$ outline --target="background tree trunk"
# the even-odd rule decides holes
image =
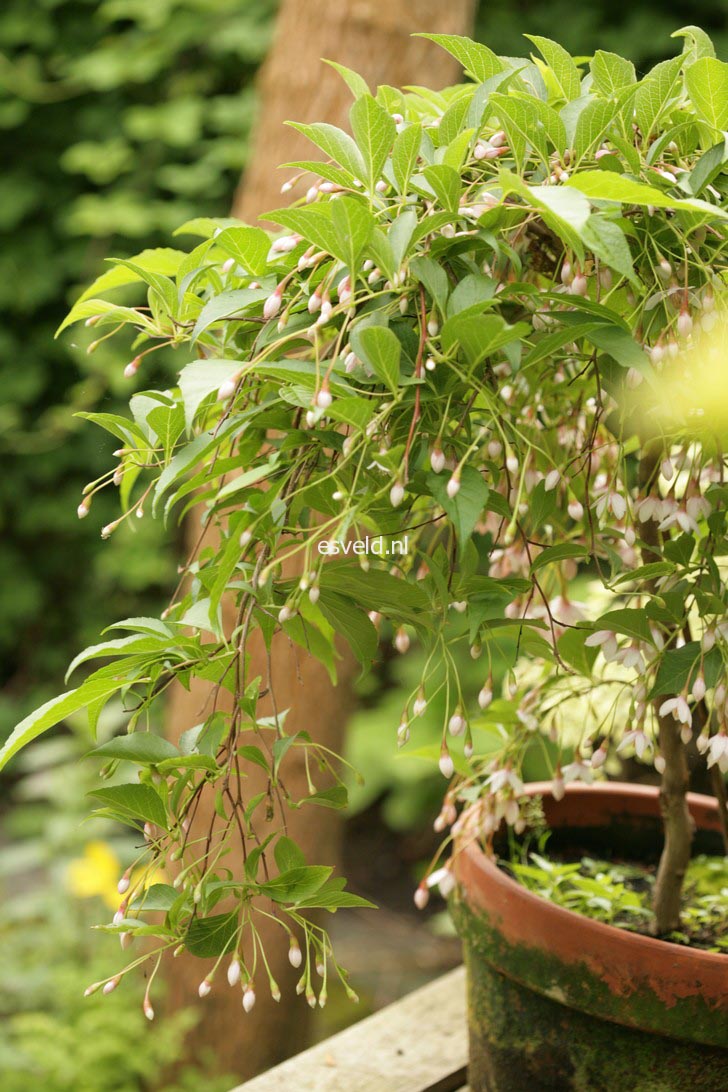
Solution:
[[[261,105],[247,169],[234,202],[233,214],[249,221],[282,203],[280,186],[286,175],[277,170],[279,163],[298,158],[316,158],[316,149],[282,122],[323,120],[345,127],[351,96],[342,79],[320,59],[330,58],[359,71],[371,85],[422,83],[437,88],[456,81],[461,73],[451,57],[430,41],[410,37],[416,31],[471,34],[476,0],[401,0],[397,5],[385,0],[282,0],[272,50],[261,71],[259,83]],[[245,1079],[304,1047],[311,1013],[303,997],[296,997],[293,988],[298,975],[288,965],[284,933],[279,929],[263,935],[274,975],[283,991],[280,1003],[272,1003],[264,980],[257,983],[257,1004],[251,1015],[243,1015],[240,990],[230,989],[221,974],[211,994],[200,1005],[201,1022],[189,1038],[189,1053],[199,1058],[209,1052],[212,1069]],[[285,730],[307,729],[317,740],[337,751],[341,750],[345,720],[351,706],[352,660],[342,657],[337,688],[332,687],[324,668],[278,634],[273,642],[272,671],[278,709],[291,708]],[[289,815],[289,833],[300,844],[310,862],[333,864],[338,858],[340,823],[337,813],[322,809],[302,809]],[[208,963],[184,956],[167,967],[168,1009],[193,1004]],[[170,705],[170,733],[174,738],[202,719],[208,689],[200,683],[189,693],[178,688]],[[268,663],[262,643],[253,635],[249,677],[268,677]],[[303,771],[288,767],[286,782],[295,797],[307,793]],[[199,809],[197,821],[206,830],[214,803],[211,794]],[[246,783],[248,797],[261,790],[254,772]],[[224,863],[232,869],[242,865],[233,852]],[[227,604],[227,622],[232,627],[233,607]],[[191,541],[199,532],[196,525],[189,528]]]

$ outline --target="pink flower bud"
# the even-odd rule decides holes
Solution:
[[[212,989],[212,983],[210,979],[206,977],[200,984],[198,988],[198,993],[200,998],[204,998],[208,996]]]
[[[395,648],[400,654],[404,654],[409,650],[410,644],[410,637],[404,627],[399,627],[396,633],[394,641]]]
[[[124,370],[124,378],[129,379],[133,378],[138,371],[141,361],[141,355],[136,357],[130,362],[126,366]]]
[[[573,520],[578,521],[583,517],[584,513],[583,505],[576,499],[574,499],[569,502],[567,509],[569,515]]]
[[[119,984],[121,976],[115,976],[105,983],[103,987],[102,992],[104,995],[108,995],[114,991]]]
[[[91,499],[87,497],[82,500],[77,509],[77,515],[79,519],[83,519],[88,515],[90,508]]]
[[[398,507],[404,499],[405,491],[403,484],[399,481],[395,481],[390,490],[390,502],[393,507]]]
[[[272,294],[266,300],[263,309],[263,316],[265,320],[269,320],[276,316],[280,308],[282,300],[282,288],[279,284]]]
[[[424,882],[416,888],[414,895],[414,902],[417,909],[422,910],[426,907],[429,901],[429,890]]]
[[[681,337],[686,338],[691,334],[693,327],[693,320],[687,308],[683,307],[678,317],[677,324],[678,331]]]
[[[433,472],[439,473],[444,469],[446,460],[443,451],[438,446],[432,449],[430,456],[430,462]]]
[[[449,498],[452,499],[456,496],[460,489],[460,478],[456,471],[449,480],[446,487],[446,491]]]
[[[443,743],[439,761],[439,768],[442,775],[447,779],[451,779],[454,773],[454,762],[445,745]]]
[[[242,1003],[245,1013],[250,1013],[255,1005],[256,997],[255,992],[251,984],[244,988]]]
[[[316,394],[315,403],[318,408],[324,410],[328,409],[331,406],[333,399],[328,386],[328,383],[325,379],[320,389]]]
[[[490,684],[486,684],[480,691],[478,695],[478,704],[482,711],[486,710],[491,704],[493,697],[493,693]]]
[[[226,401],[234,395],[238,384],[238,376],[227,378],[219,387],[217,396],[219,401]]]
[[[229,273],[233,269],[235,265],[235,258],[229,258],[221,265],[221,271],[225,274]]]
[[[296,969],[300,968],[303,958],[301,949],[295,939],[291,938],[288,956],[291,966]]]
[[[553,491],[557,486],[561,478],[561,472],[556,469],[552,469],[546,476],[544,483],[544,489],[548,492]]]
[[[448,725],[448,729],[451,735],[456,736],[460,735],[464,731],[465,725],[465,721],[458,707],[449,720]]]

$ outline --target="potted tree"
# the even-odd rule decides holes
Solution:
[[[130,418],[88,415],[119,440],[115,467],[85,490],[78,516],[87,516],[99,488],[118,486],[122,513],[101,535],[149,511],[165,518],[204,505],[199,546],[162,618],[125,619],[70,666],[105,660],[77,686],[27,718],[6,742],[0,762],[75,710],[87,708],[93,726],[105,702],[119,699],[128,713],[128,732],[94,750],[105,783],[92,794],[101,811],[144,832],[140,855],[120,879],[120,909],[109,926],[138,955],[89,990],[111,991],[131,968],[150,962],[145,1013],[157,965],[167,953],[185,951],[206,961],[199,994],[215,989],[221,964],[248,1012],[262,983],[277,994],[255,922],[272,913],[285,934],[308,1003],[325,1003],[328,975],[346,977],[314,912],[362,904],[327,867],[308,863],[285,832],[286,809],[345,804],[341,766],[308,732],[288,733],[272,673],[251,679],[245,652],[252,632],[298,644],[336,671],[338,635],[367,668],[384,638],[405,655],[414,636],[428,651],[421,683],[407,699],[396,736],[405,747],[434,692],[445,691],[447,711],[435,757],[449,784],[437,830],[452,829],[414,900],[423,907],[433,886],[451,896],[471,972],[472,1088],[683,1088],[689,1079],[716,1090],[728,1081],[724,955],[716,894],[685,920],[684,882],[693,847],[718,856],[703,867],[719,871],[725,833],[726,695],[723,667],[728,638],[721,557],[727,552],[720,376],[711,369],[723,323],[727,69],[702,30],[680,30],[684,51],[638,79],[630,61],[603,51],[579,63],[549,39],[532,37],[533,56],[506,59],[465,38],[429,35],[458,59],[471,79],[446,91],[377,89],[340,66],[353,97],[350,134],[325,124],[300,126],[325,158],[293,164],[283,191],[299,186],[299,201],[265,216],[282,234],[231,221],[194,220],[181,230],[201,239],[190,251],[163,249],[114,263],[74,306],[66,322],[132,332],[135,354],[125,374],[143,373],[159,345],[177,346],[185,360],[173,388],[133,394]],[[199,725],[174,745],[149,729],[152,709],[174,679],[187,686],[195,677],[213,687]],[[482,660],[482,688],[476,698],[461,683],[462,648]],[[689,766],[703,755],[714,795],[688,795]],[[603,779],[626,757],[636,780],[661,780],[660,786],[615,785]],[[297,799],[286,788],[292,761],[305,763],[309,792]],[[201,795],[213,792],[217,807],[207,830],[194,825]],[[249,796],[245,776],[251,764],[266,770],[266,791]],[[526,785],[535,750],[546,756],[549,780]],[[235,630],[222,631],[222,597],[238,604]],[[233,840],[244,848],[243,874],[225,867]],[[531,852],[547,826],[556,857]],[[145,293],[136,307],[117,300],[124,284]],[[223,688],[234,696],[232,714],[216,708]]]

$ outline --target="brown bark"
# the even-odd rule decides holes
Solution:
[[[400,87],[416,83],[437,89],[456,81],[462,74],[453,58],[430,40],[412,37],[416,32],[471,34],[477,0],[401,0],[397,3],[386,0],[282,0],[273,46],[259,76],[260,111],[249,162],[234,202],[234,215],[252,221],[265,211],[281,206],[280,187],[291,172],[278,171],[280,164],[294,160],[320,158],[320,153],[307,139],[283,123],[288,120],[303,122],[325,121],[345,128],[352,96],[339,74],[321,59],[333,60],[361,73],[374,91],[380,83]],[[303,196],[304,188],[292,195]]]
[[[316,158],[316,149],[283,123],[286,119],[327,121],[345,127],[351,96],[340,76],[319,59],[326,56],[359,71],[373,86],[384,82],[397,86],[420,81],[436,88],[458,79],[459,71],[451,57],[433,43],[409,36],[416,31],[470,34],[476,0],[452,0],[446,7],[437,0],[405,0],[394,6],[387,0],[282,0],[273,47],[260,76],[261,112],[252,143],[249,165],[235,199],[234,214],[252,221],[262,212],[281,204],[280,186],[286,175],[275,170],[280,162],[298,158]],[[308,1031],[309,1008],[292,990],[298,975],[287,965],[287,944],[282,931],[273,926],[261,932],[283,995],[279,1005],[271,1002],[264,979],[258,983],[256,1008],[244,1017],[239,990],[230,989],[220,973],[211,994],[199,1006],[201,1021],[189,1039],[188,1056],[205,1057],[209,1071],[231,1073],[243,1080],[302,1048]],[[336,751],[341,749],[344,723],[351,704],[352,659],[342,659],[338,688],[333,687],[323,667],[278,635],[273,642],[272,670],[278,710],[291,707],[285,731],[306,729],[320,742]],[[313,863],[334,864],[338,857],[340,822],[336,812],[305,807],[289,815],[289,832]],[[210,964],[183,956],[168,968],[169,1008],[195,1004],[198,986]],[[190,694],[178,688],[170,705],[170,734],[173,738],[202,719],[209,687],[197,683]],[[262,643],[253,633],[249,677],[268,677],[268,663]],[[296,798],[307,794],[302,770],[288,768],[285,784]],[[262,771],[253,768],[246,784],[247,799],[264,787]],[[198,810],[198,829],[207,829],[213,809],[212,793]],[[241,868],[238,851],[224,860],[228,868]],[[235,608],[227,603],[226,622],[232,628]],[[191,526],[190,539],[199,532]]]
[[[683,884],[691,853],[693,826],[686,799],[689,783],[689,773],[686,748],[681,739],[679,725],[671,716],[660,716],[658,710],[664,699],[659,697],[655,702],[655,711],[658,721],[658,742],[665,764],[660,787],[660,804],[663,821],[664,842],[657,873],[653,902],[654,918],[653,929],[658,936],[666,935],[679,927]],[[655,444],[648,444],[640,464],[639,476],[641,493],[646,496],[654,486],[658,475],[660,448]],[[657,523],[652,519],[643,524],[642,537],[647,546],[642,549],[642,559],[645,564],[661,560],[660,535]]]

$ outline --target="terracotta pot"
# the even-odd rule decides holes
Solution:
[[[728,1087],[728,956],[685,947],[612,927],[564,909],[532,893],[502,871],[476,845],[460,846],[454,862],[458,885],[453,898],[453,913],[463,940],[468,973],[471,1056],[469,1076],[471,1092],[514,1092],[573,1089],[612,1092],[663,1092],[694,1087],[701,1092],[724,1092]],[[563,801],[556,803],[546,782],[527,785],[528,794],[541,796],[554,844],[569,844],[596,855],[608,849],[632,860],[656,859],[661,841],[658,788],[614,783],[568,786]],[[696,825],[696,850],[722,853],[716,801],[691,793],[687,800]]]

